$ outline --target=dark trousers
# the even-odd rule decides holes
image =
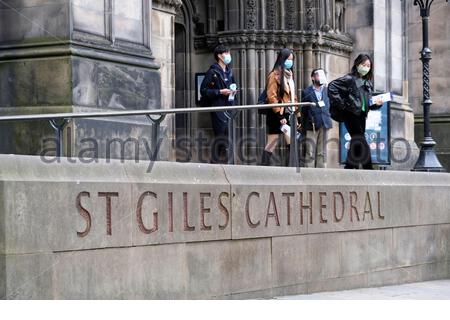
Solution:
[[[371,159],[370,148],[365,137],[366,116],[365,113],[361,113],[361,115],[357,116],[353,114],[348,113],[344,122],[345,126],[351,137],[350,146],[347,156],[347,161],[345,167],[347,169],[359,169],[361,164],[363,169],[373,169]]]
[[[211,158],[210,163],[220,164],[224,164],[228,163],[228,151],[230,143],[229,144],[228,129],[228,122],[226,122],[218,114],[211,113],[214,136],[211,146]]]

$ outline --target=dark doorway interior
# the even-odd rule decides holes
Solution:
[[[177,23],[175,25],[175,108],[185,108],[189,107],[189,103],[187,83],[188,82],[187,61],[188,56],[187,51],[186,30],[184,25]],[[177,114],[175,117],[175,137],[177,142],[183,141],[188,135],[189,130],[188,123],[188,114]],[[179,145],[181,144],[176,142],[176,155],[177,161],[186,161],[186,146]]]

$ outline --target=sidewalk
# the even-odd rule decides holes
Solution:
[[[400,285],[375,288],[368,288],[333,292],[313,293],[315,294],[278,297],[274,299],[289,300],[384,300],[382,299],[391,300],[395,299],[402,300],[414,299],[433,300],[450,300],[450,280],[439,280],[437,281],[433,281]]]

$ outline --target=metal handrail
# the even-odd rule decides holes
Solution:
[[[55,131],[57,144],[56,151],[56,156],[61,158],[63,147],[63,132],[65,128],[72,119],[87,118],[121,117],[130,116],[146,116],[149,121],[152,122],[152,141],[157,142],[159,137],[160,125],[168,114],[195,113],[246,110],[267,109],[277,107],[311,107],[317,104],[309,102],[302,102],[300,103],[262,104],[253,105],[227,106],[191,108],[164,109],[102,112],[76,113],[58,113],[25,115],[0,116],[0,122],[15,121],[28,121],[47,120]],[[234,164],[234,121],[237,114],[231,115],[228,132],[230,144],[229,146],[228,161],[229,164]],[[291,144],[289,165],[298,167],[299,164],[297,139],[293,138]],[[291,127],[291,137],[296,137],[297,120],[295,114],[291,113],[290,117]],[[154,149],[152,154],[155,158],[150,160],[158,160],[158,143],[155,143]],[[159,116],[157,119],[151,116]]]
[[[205,107],[197,108],[160,109],[152,110],[141,110],[125,111],[103,112],[75,113],[62,113],[27,115],[0,116],[0,122],[9,121],[47,120],[58,119],[94,118],[107,117],[136,116],[166,115],[170,114],[187,113],[216,112],[234,110],[243,110],[266,109],[276,107],[284,107],[315,106],[315,103],[305,102],[300,103],[267,104],[233,106]]]

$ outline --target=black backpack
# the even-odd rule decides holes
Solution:
[[[257,104],[260,105],[267,104],[267,91],[265,88],[261,93],[258,98]],[[263,115],[267,115],[269,110],[271,110],[268,108],[264,108],[262,109],[258,109],[258,114]]]
[[[330,115],[332,119],[340,123],[345,121],[345,113],[344,111],[345,107],[340,104],[334,99],[332,97],[330,93],[330,90],[328,90],[328,95],[330,103]],[[328,88],[333,85],[334,80],[329,84]]]

